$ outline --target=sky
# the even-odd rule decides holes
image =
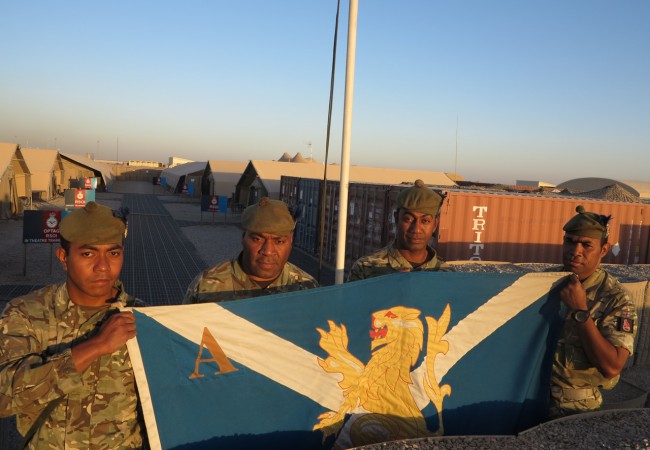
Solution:
[[[392,0],[359,0],[350,155],[351,165],[456,172],[467,180],[513,184],[517,179],[558,183],[579,177],[602,177],[650,182],[650,1],[644,0],[510,0]],[[3,36],[0,40],[0,142],[18,142],[22,147],[55,148],[71,153],[92,153],[96,159],[168,161],[171,155],[201,161],[216,159],[239,161],[278,159],[286,152],[325,161],[330,82],[337,1],[333,0],[78,1],[0,0]],[[342,0],[340,18],[328,163],[341,162],[349,0]]]

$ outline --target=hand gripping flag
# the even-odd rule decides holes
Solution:
[[[138,336],[128,344],[142,401],[150,443],[153,449],[246,448],[346,448],[375,442],[438,435],[510,435],[543,421],[548,405],[550,371],[562,314],[559,299],[550,294],[566,273],[509,274],[416,272],[390,275],[336,286],[230,302],[142,308],[135,308]]]

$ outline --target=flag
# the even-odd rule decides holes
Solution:
[[[507,274],[414,272],[389,275],[335,286],[222,303],[135,308],[138,337],[128,343],[152,448],[177,449],[220,448],[290,448],[313,449],[357,446],[374,442],[437,435],[511,435],[542,422],[548,406],[550,373],[561,316],[560,300],[550,293],[566,273]]]

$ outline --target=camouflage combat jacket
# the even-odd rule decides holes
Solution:
[[[551,384],[552,396],[552,408],[559,408],[566,410],[584,411],[598,409],[602,403],[602,396],[598,388],[612,389],[618,381],[619,377],[608,379],[590,362],[584,350],[578,333],[577,324],[570,316],[568,311],[562,333],[558,341],[554,360]],[[619,282],[605,271],[600,268],[583,282],[587,294],[588,310],[599,331],[613,346],[624,348],[632,354],[637,323],[637,317],[635,305],[629,294]]]
[[[395,246],[395,242],[390,245],[385,247],[370,255],[359,258],[353,265],[348,276],[348,281],[354,281],[384,275],[395,272],[426,271],[451,271],[451,269],[443,260],[439,258],[435,250],[429,246],[426,247],[432,255],[433,253],[433,258],[415,269],[411,265],[401,254]]]
[[[84,341],[96,333],[103,318],[116,306],[131,303],[133,299],[122,291],[122,284],[118,281],[115,287],[120,292],[111,308],[91,308],[78,306],[69,299],[66,284],[48,286],[8,302],[0,320],[0,417],[16,415],[18,431],[24,436],[49,402],[59,402],[36,431],[29,443],[29,449],[111,449],[138,448],[142,446],[142,428],[137,411],[137,399],[134,375],[126,345],[111,355],[104,355],[96,360],[82,373],[77,373],[71,354],[72,345]]]
[[[224,262],[199,274],[190,284],[183,300],[183,304],[227,301],[314,288],[319,286],[317,281],[310,275],[296,266],[288,262],[284,266],[279,276],[267,288],[262,288],[245,273],[239,262],[239,257]]]

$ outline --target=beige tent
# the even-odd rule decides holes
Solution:
[[[20,148],[30,173],[31,177],[32,197],[37,196],[42,200],[49,201],[58,195],[62,195],[65,188],[63,181],[64,170],[58,150],[24,148]]]
[[[203,178],[202,193],[206,195],[221,195],[231,198],[235,191],[236,185],[247,165],[247,162],[224,161],[218,160],[209,160]]]
[[[72,188],[70,181],[75,180],[82,180],[88,177],[95,177],[100,179],[97,188],[98,191],[108,190],[115,178],[113,174],[111,165],[93,160],[83,155],[70,153],[60,153],[61,158],[64,168],[64,180],[65,188]]]
[[[171,190],[176,193],[182,193],[185,186],[186,187],[192,190],[192,197],[200,196],[203,184],[202,179],[206,171],[207,166],[207,162],[189,162],[191,163],[182,164],[171,168],[167,168],[162,171],[161,177],[165,179],[165,185]]]
[[[262,197],[267,196],[273,199],[280,199],[281,176],[287,176],[314,179],[323,179],[324,165],[316,163],[298,163],[274,161],[251,160],[248,164],[237,184],[236,193],[236,202],[245,207]],[[412,183],[417,179],[422,179],[426,185],[445,187],[457,186],[444,172],[414,170],[377,168],[358,166],[350,166],[349,182],[384,184],[391,184]],[[339,181],[340,173],[340,166],[332,163],[328,167],[327,176],[328,180]]]
[[[31,199],[31,177],[18,144],[14,143],[0,143],[0,219],[6,219],[23,212],[25,200]]]

